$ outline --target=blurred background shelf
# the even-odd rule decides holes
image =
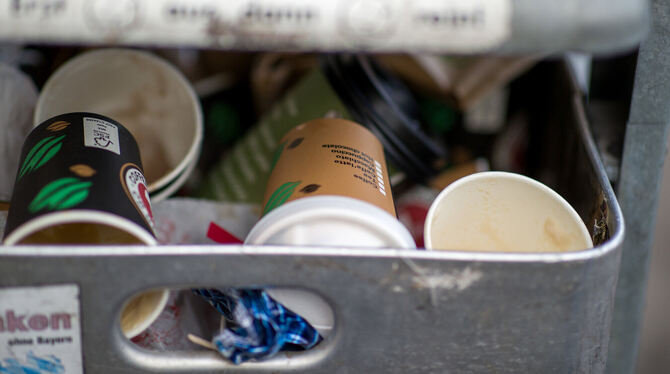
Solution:
[[[633,48],[641,41],[648,29],[650,12],[648,2],[643,0],[404,0],[344,0],[322,1],[294,0],[237,0],[223,1],[201,0],[0,0],[0,41],[22,43],[83,44],[111,44],[133,46],[169,46],[245,50],[328,50],[401,51],[447,53],[498,52],[502,53],[551,52],[570,50],[604,53]]]

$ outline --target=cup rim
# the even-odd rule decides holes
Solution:
[[[124,231],[132,235],[143,242],[147,245],[154,246],[158,244],[157,240],[146,230],[139,225],[127,219],[107,212],[86,210],[70,210],[66,211],[56,212],[46,214],[35,218],[24,223],[15,229],[3,240],[3,244],[10,246],[15,245],[30,234],[56,224],[63,224],[79,222],[96,223],[107,225]],[[162,293],[156,306],[146,318],[129,330],[121,332],[126,338],[131,339],[138,335],[145,330],[156,320],[167,304],[169,293],[168,289],[164,288],[159,288],[154,290]],[[133,295],[134,296],[143,293],[140,292]],[[125,308],[125,303],[121,311]]]
[[[579,222],[579,226],[582,237],[591,246],[578,251],[569,251],[576,252],[592,249],[593,245],[592,239],[584,222],[576,211],[562,196],[552,189],[544,184],[534,179],[521,174],[502,171],[485,171],[468,175],[455,181],[442,190],[434,200],[429,208],[424,225],[424,245],[427,250],[437,250],[432,248],[432,239],[430,233],[434,218],[438,207],[449,194],[463,185],[482,179],[492,178],[512,180],[526,184],[541,190],[546,193],[562,206],[575,222]],[[486,252],[488,251],[469,251],[467,252]],[[524,252],[508,252],[511,253],[526,253]]]
[[[171,180],[167,182],[162,186],[150,192],[150,196],[153,203],[165,200],[178,190],[185,182],[191,174],[195,168],[197,163],[197,158],[194,158],[183,170]]]
[[[129,299],[125,301],[119,313],[122,313],[128,303],[133,297],[141,295],[147,292],[153,292],[151,291],[161,292],[161,295],[156,307],[152,311],[141,323],[137,323],[133,328],[126,331],[121,330],[121,332],[127,339],[131,339],[141,334],[145,330],[150,327],[159,316],[165,308],[169,297],[170,291],[166,288],[156,288],[154,289],[149,289],[134,293]],[[120,319],[121,315],[119,314],[118,318]]]
[[[193,140],[187,152],[181,161],[167,173],[147,186],[150,192],[163,189],[171,193],[179,187],[179,183],[183,183],[191,172],[187,173],[182,179],[180,175],[189,169],[190,163],[196,163],[202,148],[203,132],[203,118],[201,105],[193,88],[182,73],[168,62],[152,53],[138,50],[123,48],[105,48],[96,50],[84,52],[72,58],[56,70],[47,80],[39,94],[33,117],[33,128],[49,118],[42,118],[46,99],[46,94],[54,85],[58,84],[61,76],[73,70],[90,59],[95,59],[108,54],[132,56],[133,55],[162,67],[175,78],[178,83],[185,91],[190,100],[194,113],[194,129]],[[155,200],[159,201],[166,197],[166,194],[160,193]],[[165,189],[165,186],[171,183],[175,185],[174,189],[170,188]],[[89,109],[88,112],[95,113]]]
[[[88,210],[69,210],[49,213],[34,218],[18,226],[3,240],[3,244],[8,245],[15,245],[31,234],[56,224],[64,224],[80,222],[93,223],[101,224],[119,229],[132,235],[147,245],[157,245],[157,241],[150,232],[128,219],[107,212]]]
[[[410,233],[404,225],[388,212],[371,203],[350,197],[338,195],[318,195],[320,196],[303,197],[286,203],[263,216],[252,228],[245,239],[244,244],[255,245],[264,245],[273,234],[283,229],[291,227],[297,223],[326,216],[335,217],[342,217],[357,221],[362,225],[374,228],[378,233],[386,234],[387,238],[394,242],[390,247],[397,248],[416,249],[416,245]],[[287,245],[292,243],[272,243],[278,245]],[[314,243],[314,245],[330,245],[327,243]]]

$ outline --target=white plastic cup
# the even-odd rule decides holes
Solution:
[[[439,194],[429,209],[424,230],[425,249],[438,250],[532,253],[577,251],[591,248],[593,244],[587,228],[573,207],[553,190],[536,180],[517,174],[505,172],[480,172],[460,179],[450,185]]]
[[[74,112],[91,112],[101,114],[120,122],[132,133],[138,143],[151,197],[154,202],[165,199],[183,185],[194,168],[200,153],[203,134],[203,125],[201,108],[194,90],[181,73],[164,60],[146,52],[126,49],[103,49],[81,54],[62,66],[49,78],[40,95],[35,109],[34,124],[37,125],[47,119],[63,113]]]

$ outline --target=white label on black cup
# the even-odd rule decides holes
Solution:
[[[78,374],[83,373],[81,345],[81,335],[79,307],[79,287],[73,284],[52,286],[0,288],[0,373],[57,373]]]
[[[96,118],[84,117],[84,142],[86,147],[91,147],[103,149],[113,152],[120,155],[120,150],[118,130],[117,126],[109,122]]]

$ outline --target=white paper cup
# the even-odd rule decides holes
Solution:
[[[427,249],[442,250],[496,252],[560,252],[584,250],[593,246],[588,230],[575,210],[557,193],[541,183],[525,176],[504,172],[481,172],[462,178],[445,188],[437,197],[429,209],[424,230],[425,245]]]
[[[397,248],[415,248],[415,243],[405,226],[387,212],[370,203],[343,196],[315,196],[302,198],[289,202],[265,215],[252,229],[245,240],[245,244],[270,245],[318,246]]]
[[[186,180],[194,168],[200,153],[203,131],[201,107],[192,87],[179,71],[165,61],[151,54],[142,51],[123,49],[105,49],[84,53],[69,61],[61,67],[49,78],[40,95],[36,106],[34,120],[35,126],[50,117],[69,112],[92,112],[107,116],[121,123],[133,134],[139,146],[145,174],[149,183],[148,188],[154,202],[162,200],[177,190]]]
[[[415,249],[415,243],[409,232],[396,218],[377,206],[360,200],[341,196],[315,196],[298,199],[287,203],[265,215],[253,228],[245,240],[245,244],[264,245],[329,246],[376,248],[394,248]],[[281,288],[275,289],[265,289],[274,299],[303,317],[323,335],[327,337],[334,325],[333,313],[327,302],[317,295],[305,290]]]

